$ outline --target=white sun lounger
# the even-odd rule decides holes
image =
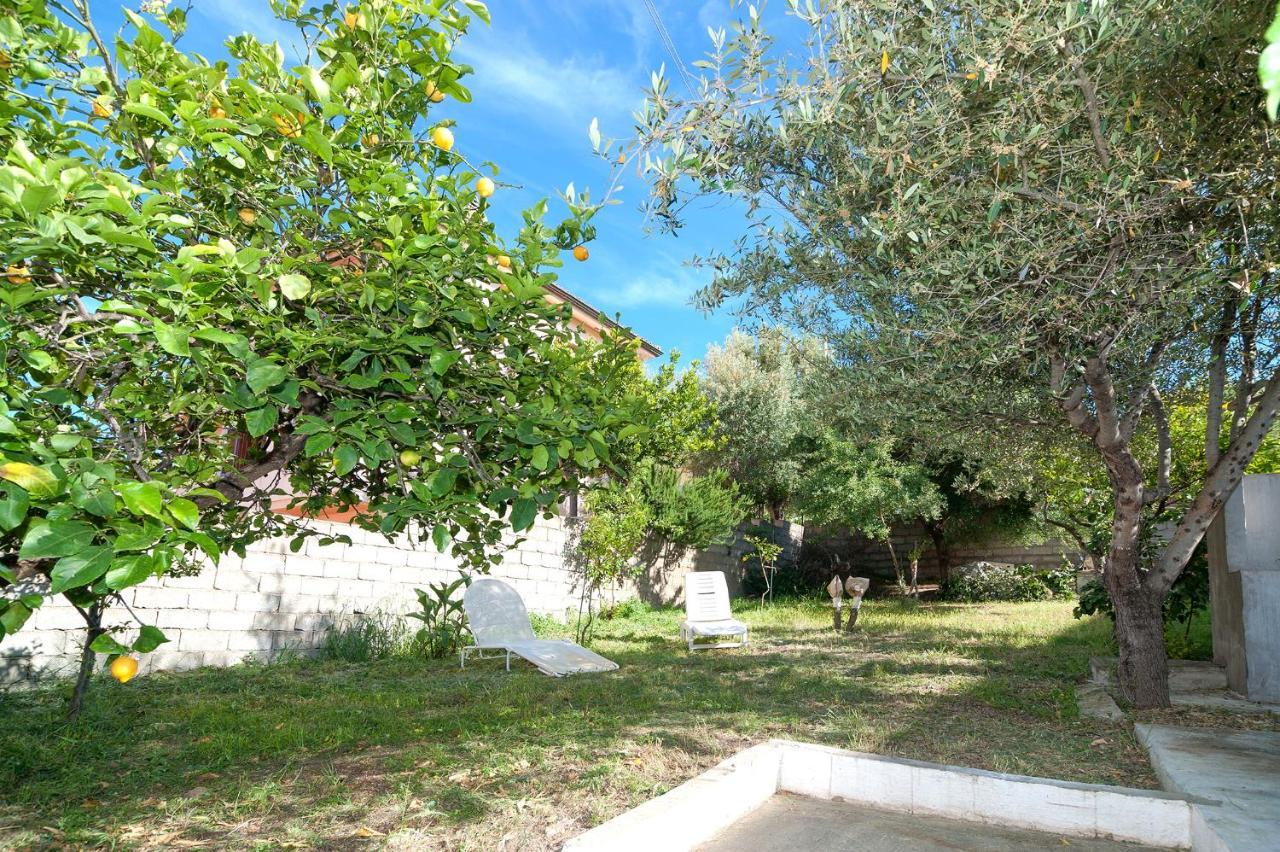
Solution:
[[[685,574],[685,599],[686,619],[681,626],[681,636],[687,640],[689,650],[740,647],[748,644],[748,626],[732,617],[726,581],[722,571],[698,571]],[[718,640],[711,644],[694,644],[698,638],[709,638]]]
[[[474,581],[465,591],[463,603],[475,644],[460,649],[460,663],[463,668],[470,653],[478,653],[483,659],[485,650],[505,653],[507,671],[513,654],[530,662],[545,674],[555,677],[579,673],[612,671],[618,668],[617,664],[575,643],[565,640],[539,640],[534,635],[527,611],[518,593],[509,585],[495,578],[485,577]]]

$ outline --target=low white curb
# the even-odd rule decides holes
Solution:
[[[1038,830],[1057,834],[1114,839],[1167,848],[1191,848],[1192,808],[1186,800],[1162,792],[1058,781],[885,757],[784,740],[771,740],[738,753],[688,782],[567,842],[565,852],[627,852],[631,850],[693,850],[779,792],[863,804],[880,809]]]

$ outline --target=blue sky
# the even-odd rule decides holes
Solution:
[[[493,161],[501,167],[500,180],[521,185],[519,189],[502,188],[492,200],[490,216],[505,235],[514,236],[521,210],[543,197],[553,198],[550,221],[556,222],[564,211],[554,194],[571,182],[598,195],[607,185],[608,165],[593,155],[586,130],[595,116],[605,137],[626,138],[652,69],[672,65],[643,0],[490,0],[491,27],[475,20],[471,33],[458,45],[456,57],[476,69],[468,80],[474,103],[450,106],[446,114],[457,120],[456,143],[472,162]],[[726,312],[708,317],[689,305],[689,296],[709,279],[708,272],[685,266],[686,258],[728,245],[740,232],[742,218],[726,203],[707,203],[692,213],[690,225],[677,236],[645,233],[643,213],[644,183],[633,171],[624,179],[619,203],[597,215],[598,238],[590,245],[591,259],[581,264],[567,257],[560,284],[610,315],[620,311],[624,323],[665,350],[680,349],[683,363],[702,356],[708,343],[722,340],[735,324]],[[287,42],[292,30],[273,19],[266,0],[195,0],[183,48],[213,57],[225,55],[220,45],[227,36],[246,31]],[[745,11],[726,0],[653,0],[686,65],[706,52],[708,25],[722,26]],[[114,31],[121,19],[120,0],[93,0],[93,10],[101,28]]]

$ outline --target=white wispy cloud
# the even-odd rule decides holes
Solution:
[[[485,32],[475,32],[458,42],[456,56],[476,70],[467,81],[478,99],[492,107],[529,116],[542,123],[584,138],[591,119],[597,116],[606,135],[623,135],[630,127],[630,115],[642,102],[641,84],[644,80],[624,69],[574,55],[553,59],[526,42],[517,42]]]
[[[602,305],[619,309],[643,307],[688,307],[694,294],[709,282],[709,274],[684,266],[677,266],[669,270],[648,270],[638,275],[612,283],[602,283],[594,288],[590,298]]]

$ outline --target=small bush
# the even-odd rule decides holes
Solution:
[[[422,626],[412,638],[417,651],[432,659],[437,659],[457,653],[467,631],[466,618],[460,591],[470,584],[470,576],[464,576],[449,583],[442,582],[430,584],[428,589],[414,589],[419,603],[419,611],[409,613],[408,617],[421,622]]]
[[[411,654],[413,641],[403,619],[392,614],[376,611],[356,615],[339,623],[326,634],[318,650],[321,659],[357,663],[368,662]]]
[[[806,598],[818,595],[825,596],[825,581],[818,582],[809,577],[792,562],[781,563],[772,578],[772,594],[775,599],[788,598]],[[746,564],[741,582],[744,596],[757,598],[766,593],[767,587],[761,566],[758,562]]]
[[[1032,565],[1011,565],[998,563],[978,562],[957,568],[951,579],[940,588],[939,597],[944,600],[958,602],[1035,601],[1072,596],[1074,588],[1073,572],[1065,567],[1056,569],[1038,568]]]
[[[703,476],[683,477],[679,469],[653,463],[642,468],[636,476],[643,498],[651,513],[651,532],[666,541],[684,547],[702,549],[731,541],[734,531],[749,511],[749,503],[724,471],[718,470]]]
[[[638,598],[629,598],[617,602],[602,611],[600,616],[606,620],[613,619],[628,619],[643,615],[652,611],[652,607]]]

